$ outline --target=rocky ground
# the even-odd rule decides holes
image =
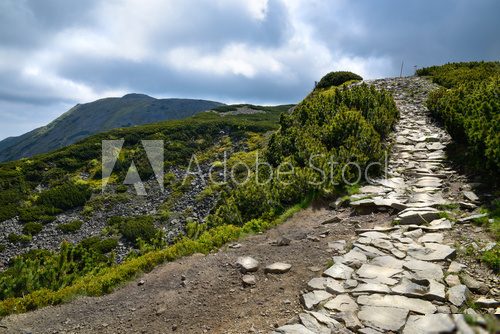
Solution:
[[[91,212],[85,212],[85,208],[70,210],[57,215],[55,220],[45,225],[42,231],[38,234],[33,236],[31,241],[26,243],[12,243],[7,240],[10,233],[22,234],[24,224],[19,221],[17,217],[0,223],[0,244],[8,245],[0,254],[0,271],[4,268],[12,257],[36,249],[58,250],[63,241],[77,243],[86,238],[94,236],[103,236],[102,232],[107,226],[107,219],[114,216],[130,217],[144,215],[156,215],[164,202],[172,197],[171,189],[167,186],[163,191],[159,188],[155,178],[144,182],[147,195],[143,196],[136,195],[134,188],[130,187],[126,193],[116,194],[113,187],[109,186],[104,195],[98,193],[94,195],[90,202],[95,203]],[[157,227],[162,229],[165,233],[167,241],[171,241],[180,234],[183,233],[186,220],[202,221],[208,214],[217,200],[216,196],[209,196],[200,200],[196,197],[208,186],[199,177],[195,177],[190,180],[190,184],[181,195],[173,200],[170,217],[167,221],[156,221]],[[117,263],[121,261],[134,247],[133,243],[120,240],[118,247],[115,251]],[[83,222],[82,227],[77,232],[66,233],[58,229],[59,225],[73,221],[78,220]],[[186,175],[186,169],[172,168],[169,172],[176,176],[176,182],[182,182]],[[208,166],[202,165],[202,172],[208,171]],[[188,208],[189,214],[184,214]]]
[[[480,251],[491,246],[493,241],[483,228],[472,224],[483,194],[471,182],[451,168],[446,158],[445,147],[451,140],[446,132],[432,122],[423,103],[433,85],[420,78],[379,79],[371,83],[392,91],[401,112],[401,119],[391,140],[392,146],[386,177],[361,188],[360,193],[352,196],[347,208],[339,201],[330,205],[320,202],[297,214],[284,224],[263,234],[249,237],[207,256],[197,255],[162,265],[109,295],[95,298],[84,297],[63,305],[41,309],[30,313],[10,316],[0,321],[0,332],[14,333],[307,333],[476,333],[495,332],[495,315],[499,313],[499,277],[462,249],[474,245]]]

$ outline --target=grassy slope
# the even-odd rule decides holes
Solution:
[[[12,160],[35,155],[69,145],[90,135],[115,128],[146,124],[164,120],[185,118],[193,115],[198,112],[222,105],[217,102],[201,100],[179,99],[156,99],[145,95],[135,94],[130,94],[120,98],[107,98],[84,104],[77,105],[46,126],[36,129],[18,137],[10,138],[0,142],[0,161]]]

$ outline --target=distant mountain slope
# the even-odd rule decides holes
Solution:
[[[9,137],[0,142],[0,161],[7,161],[32,156],[36,154],[48,152],[71,144],[96,133],[115,128],[146,124],[165,120],[186,118],[200,112],[224,105],[222,103],[204,100],[182,99],[158,99],[142,94],[128,94],[120,98],[105,98],[89,103],[77,105],[47,125],[36,129],[17,137]]]

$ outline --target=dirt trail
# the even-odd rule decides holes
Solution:
[[[376,221],[383,221],[388,215],[382,214],[350,218],[350,210],[335,212],[328,209],[325,205],[318,204],[296,214],[284,224],[261,235],[250,236],[240,241],[240,248],[226,248],[207,256],[195,255],[162,265],[109,295],[98,297],[83,297],[63,305],[46,308],[25,314],[9,316],[0,322],[0,332],[12,333],[225,333],[269,332],[277,325],[282,325],[298,314],[301,309],[298,297],[308,281],[318,273],[313,270],[324,270],[334,253],[328,250],[328,242],[339,239],[349,240],[354,237],[354,228],[373,226]],[[241,275],[234,265],[239,256],[251,256],[260,261],[261,267],[255,274],[258,283],[252,288],[242,286]],[[280,261],[292,264],[292,269],[287,273],[279,275],[263,274],[263,266]],[[341,224],[322,225],[321,223],[337,215],[343,220]],[[292,241],[286,246],[274,246],[273,242],[284,236]],[[137,285],[140,278],[144,281],[144,285]]]

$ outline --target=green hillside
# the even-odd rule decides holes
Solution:
[[[45,153],[74,143],[93,134],[116,128],[133,126],[173,119],[180,119],[192,116],[201,111],[208,110],[223,104],[216,102],[203,100],[183,99],[157,99],[141,94],[128,94],[120,98],[107,98],[88,103],[77,105],[44,127],[38,128],[18,137],[10,137],[0,142],[0,161],[7,161],[32,156],[36,154]]]

